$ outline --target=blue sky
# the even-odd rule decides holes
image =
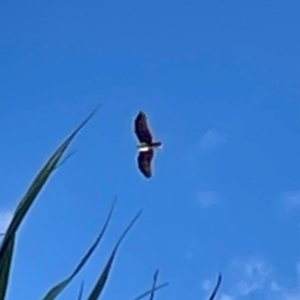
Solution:
[[[117,207],[105,239],[87,266],[60,299],[74,299],[82,279],[86,280],[86,292],[91,288],[119,235],[138,209],[143,208],[143,214],[121,247],[103,299],[131,299],[149,288],[155,268],[160,268],[160,281],[170,281],[171,285],[158,293],[156,300],[206,299],[220,270],[225,277],[217,300],[300,300],[300,183],[299,179],[300,127],[300,82],[299,1],[169,1],[76,1],[63,0],[50,2],[26,0],[0,3],[0,130],[1,134],[0,165],[0,226],[3,231],[12,211],[42,165],[57,146],[98,103],[103,104],[98,114],[78,137],[72,146],[77,152],[51,179],[20,229],[9,295],[9,300],[40,299],[48,288],[70,272],[99,232],[114,196],[119,195]],[[154,177],[145,181],[136,168],[136,140],[132,130],[132,121],[139,110],[146,111],[156,139],[164,141],[164,147],[157,152],[154,163]]]

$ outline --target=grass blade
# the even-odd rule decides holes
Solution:
[[[159,271],[158,269],[157,269],[154,274],[153,278],[152,291],[150,295],[150,296],[149,300],[153,300],[154,298],[156,284]]]
[[[115,246],[108,261],[92,291],[87,299],[88,300],[97,300],[101,294],[107,281],[112,265],[118,249],[120,247],[121,243],[134,224],[142,213],[141,209],[137,214],[132,220],[122,234]]]
[[[5,271],[5,267],[11,267],[7,265],[7,257],[13,255],[13,246],[16,233],[21,223],[25,217],[34,201],[52,173],[56,168],[61,158],[72,141],[79,132],[93,116],[97,112],[98,106],[73,132],[61,145],[50,158],[36,177],[28,190],[25,195],[20,202],[15,211],[12,219],[1,243],[0,252],[0,272],[1,276],[8,276],[1,278],[0,286],[0,290],[5,291],[7,287],[7,283],[9,278],[9,271]],[[10,242],[13,240],[12,245]]]
[[[3,300],[5,299],[8,283],[9,276],[11,268],[11,264],[12,260],[14,247],[15,241],[15,236],[12,236],[9,242],[2,260],[0,262],[0,299]]]
[[[56,167],[56,169],[60,167],[70,159],[70,157],[74,155],[74,154],[78,151],[74,150],[73,151],[64,157]]]
[[[223,274],[219,273],[216,286],[215,287],[209,299],[207,300],[213,300],[215,297],[217,293],[221,283],[222,279],[222,275]]]
[[[78,299],[78,300],[82,300],[84,287],[84,281],[82,281],[79,292]]]
[[[15,234],[18,228],[26,215],[32,204],[50,176],[57,166],[58,163],[66,150],[72,141],[79,132],[93,116],[96,112],[98,108],[96,108],[71,134],[61,145],[55,152],[48,161],[36,177],[29,189],[19,204],[16,210],[8,228],[3,239],[0,250],[0,262],[8,243],[10,237]]]
[[[52,300],[56,298],[66,287],[72,280],[80,271],[84,266],[92,254],[95,250],[102,238],[107,228],[112,215],[116,200],[115,200],[112,205],[104,225],[101,231],[92,245],[84,256],[71,274],[65,279],[50,289],[46,295],[41,299],[44,300]]]
[[[158,285],[154,288],[153,288],[150,290],[145,292],[139,296],[133,299],[134,300],[140,300],[151,294],[154,291],[156,291],[169,285],[169,284],[167,281],[166,283],[159,285]]]

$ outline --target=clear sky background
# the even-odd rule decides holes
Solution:
[[[225,277],[217,300],[300,300],[300,175],[300,82],[299,1],[258,0],[246,1],[173,1],[169,0],[89,1],[65,0],[41,1],[26,0],[22,1],[2,1],[0,5],[0,126],[1,137],[0,160],[0,224],[3,231],[13,210],[42,165],[58,145],[98,103],[103,104],[98,113],[71,146],[77,153],[56,172],[34,205],[19,232],[8,300],[39,300],[50,287],[70,272],[99,232],[114,196],[119,195],[116,211],[104,240],[84,270],[59,299],[74,299],[82,279],[86,281],[86,293],[91,289],[115,242],[128,222],[141,207],[143,214],[124,242],[116,259],[103,299],[132,299],[150,287],[155,269],[160,268],[159,282],[170,281],[171,285],[157,293],[156,300],[207,299],[220,270]],[[145,111],[156,138],[164,142],[164,147],[158,151],[154,160],[154,178],[145,180],[136,168],[136,138],[133,133],[132,122],[139,110]]]

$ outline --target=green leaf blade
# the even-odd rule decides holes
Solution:
[[[100,296],[104,288],[110,273],[111,268],[117,252],[123,240],[135,223],[140,216],[142,212],[142,210],[140,210],[132,220],[126,228],[119,239],[114,248],[101,274],[87,300],[97,300]]]
[[[11,265],[12,261],[13,253],[15,242],[15,236],[13,236],[10,240],[5,252],[3,258],[0,262],[0,300],[4,300],[5,299],[7,290],[9,277],[11,269]]]
[[[216,285],[209,299],[207,300],[214,300],[217,293],[220,287],[222,280],[222,275],[223,274],[219,273]]]
[[[166,281],[165,283],[158,285],[154,288],[151,288],[153,289],[147,291],[135,298],[132,300],[140,300],[146,297],[146,296],[150,295],[155,291],[159,290],[169,285],[168,281],[167,283]]]
[[[12,219],[1,243],[0,250],[0,271],[1,277],[0,288],[5,298],[5,292],[7,288],[9,277],[10,271],[6,268],[10,268],[11,262],[11,258],[9,264],[7,256],[12,258],[14,247],[14,243],[16,235],[18,229],[38,195],[42,189],[45,185],[48,179],[57,167],[57,165],[70,144],[79,132],[87,123],[94,115],[98,109],[97,106],[84,120],[69,136],[58,148],[50,158],[35,178],[33,182],[18,205],[15,211]]]
[[[78,300],[82,300],[84,288],[84,281],[82,281],[79,292],[78,299]]]
[[[70,283],[73,279],[80,271],[84,266],[90,257],[96,249],[102,238],[109,224],[110,220],[112,216],[116,201],[114,201],[112,205],[104,225],[101,231],[92,245],[84,256],[80,261],[72,273],[65,279],[60,282],[50,289],[47,293],[42,299],[43,300],[54,300]]]

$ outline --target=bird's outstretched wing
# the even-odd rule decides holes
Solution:
[[[140,151],[138,157],[137,156],[138,166],[139,168],[146,178],[150,178],[152,176],[152,172],[151,163],[154,155],[154,151],[155,150],[151,149],[147,151]]]
[[[147,118],[146,114],[140,111],[136,118],[134,123],[134,127],[135,133],[140,142],[146,143],[149,145],[151,144],[153,139],[150,129],[148,125]]]

